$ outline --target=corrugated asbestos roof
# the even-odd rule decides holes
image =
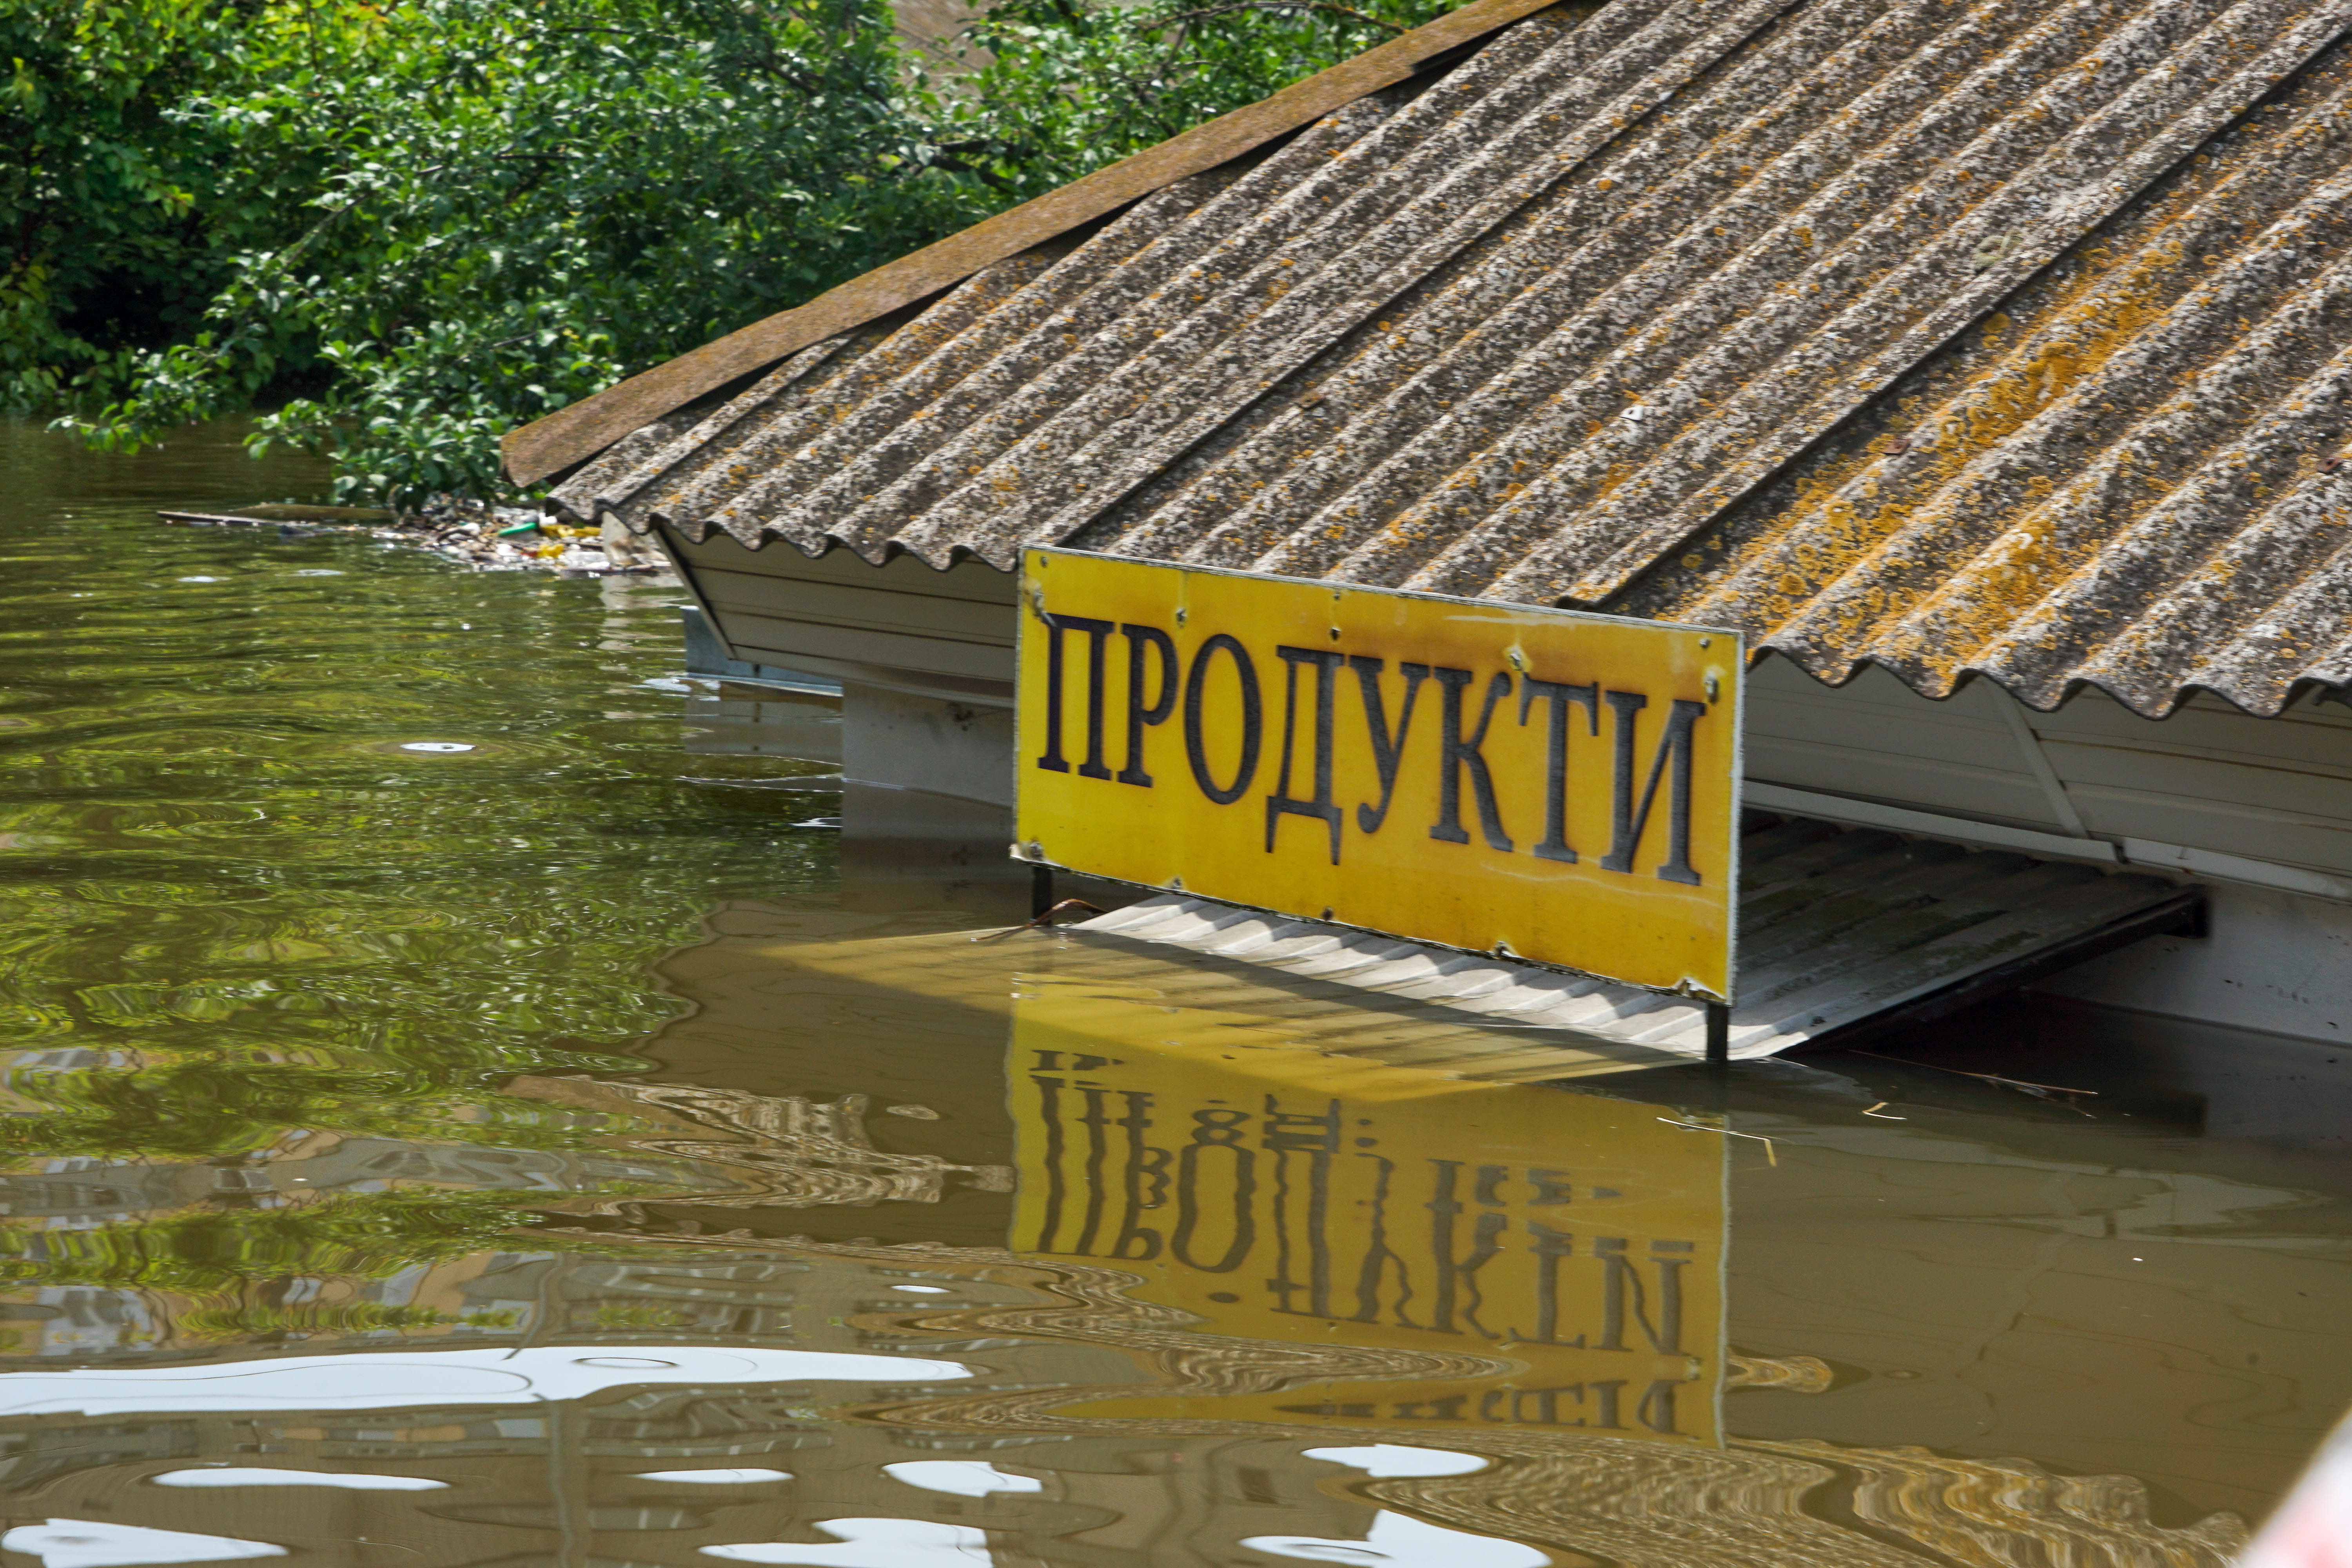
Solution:
[[[1932,697],[1983,673],[2045,709],[2087,681],[2153,717],[2200,688],[2271,714],[2307,682],[2352,683],[2352,463],[2336,471],[2352,346],[2352,260],[2342,253],[2352,181],[2352,0],[1617,0],[1591,13],[1556,8],[1513,25],[1446,75],[1360,98],[1274,149],[1167,186],[1097,228],[989,268],[923,308],[809,348],[691,429],[641,431],[558,490],[568,510],[798,547],[1011,565],[1027,542],[1734,626],[1829,681],[1875,660]]]

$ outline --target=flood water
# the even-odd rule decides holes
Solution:
[[[129,460],[0,425],[0,1485],[7,1564],[94,1568],[282,1556],[360,1568],[704,1568],[719,1562],[893,1568],[1668,1565],[2222,1565],[2352,1398],[2352,1068],[2326,1048],[2015,1002],[1847,1052],[1704,1073],[1650,1070],[1557,1085],[1475,1081],[1414,1065],[1427,1020],[1318,1055],[1318,1000],[1234,965],[1044,932],[973,941],[1025,912],[1025,892],[981,857],[932,867],[865,854],[820,826],[839,797],[782,784],[827,772],[824,704],[683,682],[674,585],[472,573],[362,538],[162,526],[152,509],[304,496],[318,478],[299,463],[256,467],[219,431]]]

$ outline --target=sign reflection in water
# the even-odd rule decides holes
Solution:
[[[1379,1371],[1213,1403],[1226,1417],[1373,1423],[1442,1432],[1473,1425],[1559,1428],[1708,1444],[1720,1440],[1727,1199],[1724,1139],[1684,1127],[1663,1107],[1551,1089],[1489,1084],[1332,1058],[1291,1044],[1276,1019],[1188,1008],[1180,1016],[1076,983],[1038,983],[1015,1003],[1012,1077],[1022,1172],[1013,1247],[1036,1256],[1084,1258],[1134,1270],[1136,1296],[1196,1314],[1205,1332],[1400,1352]],[[1103,1412],[1193,1407],[1181,1401],[1118,1402]]]

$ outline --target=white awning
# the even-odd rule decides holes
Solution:
[[[2187,929],[2200,915],[2197,891],[2158,878],[1790,817],[1773,820],[1743,837],[1738,977],[1729,1039],[1733,1058],[1769,1057],[1868,1023],[1937,1016],[2151,935]],[[1309,920],[1276,916],[1171,892],[1071,927],[1110,944],[1142,943],[1387,997],[1459,1010],[1484,1025],[1569,1032],[1592,1040],[1696,1058],[1704,1054],[1705,1009],[1697,1003],[1605,981]]]

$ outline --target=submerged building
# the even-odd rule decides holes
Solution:
[[[2352,177],[2352,5],[2292,0],[2096,3],[1619,0],[1602,6],[1483,0],[1394,42],[513,433],[508,467],[569,514],[657,536],[732,659],[841,681],[845,774],[897,787],[920,832],[935,795],[994,811],[1009,802],[1017,556],[1033,544],[1738,628],[1750,643],[1746,799],[1765,811],[2203,884],[2206,933],[2157,936],[2043,983],[2084,1000],[2332,1043],[2352,1017],[2352,264],[2343,248]]]

